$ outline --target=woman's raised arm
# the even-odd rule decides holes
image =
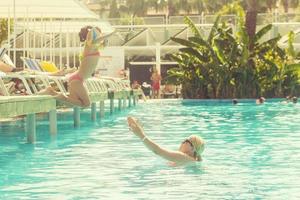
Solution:
[[[192,161],[196,161],[193,158],[187,155],[182,152],[178,151],[171,151],[167,149],[163,148],[157,144],[149,138],[148,138],[144,132],[144,131],[140,124],[132,117],[128,117],[127,119],[130,129],[134,134],[140,138],[146,147],[156,154],[162,157],[167,160],[178,163],[183,163]]]

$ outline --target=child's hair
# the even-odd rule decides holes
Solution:
[[[81,29],[79,33],[80,42],[85,42],[87,37],[88,32],[94,27],[91,26],[86,26],[82,28]],[[101,31],[101,29],[97,27],[95,27],[100,33]]]
[[[92,26],[86,26],[82,28],[81,29],[79,33],[80,42],[84,42],[86,40],[88,32],[92,29]]]
[[[297,103],[298,98],[295,96],[292,98],[293,103]]]

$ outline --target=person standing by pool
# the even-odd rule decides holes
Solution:
[[[160,88],[161,75],[158,72],[156,68],[155,69],[154,67],[153,72],[151,76],[152,86],[152,97],[155,98],[159,98]]]
[[[101,30],[97,27],[85,26],[87,27],[83,27],[79,33],[80,41],[85,42],[84,49],[81,62],[78,70],[69,76],[68,81],[68,90],[69,94],[67,97],[63,94],[56,92],[51,86],[44,91],[40,92],[40,94],[47,94],[55,96],[57,100],[62,102],[71,106],[87,107],[90,106],[90,99],[87,90],[84,85],[84,81],[92,76],[99,60],[100,56],[99,48],[103,46],[104,39]]]
[[[140,89],[141,87],[141,86],[138,82],[137,80],[134,80],[131,86],[132,89]]]
[[[138,137],[142,140],[143,144],[150,150],[161,157],[165,159],[173,162],[176,164],[185,164],[196,161],[202,161],[201,154],[204,150],[204,141],[201,137],[194,135],[189,136],[187,139],[182,142],[178,150],[174,151],[163,148],[147,137],[142,127],[138,122],[137,120],[132,117],[128,117],[127,119],[130,130]]]

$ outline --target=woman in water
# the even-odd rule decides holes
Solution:
[[[101,30],[97,27],[86,26],[82,28],[79,34],[80,40],[81,42],[85,42],[82,58],[79,69],[69,76],[68,81],[68,89],[69,95],[67,96],[63,94],[56,92],[51,86],[44,91],[39,94],[49,94],[55,96],[56,99],[63,102],[68,105],[73,106],[86,107],[90,106],[90,99],[87,90],[83,84],[85,80],[91,77],[94,72],[100,57],[99,49],[103,43],[103,36]]]
[[[194,135],[189,136],[187,139],[182,142],[178,150],[174,151],[163,148],[147,137],[142,127],[137,121],[137,120],[132,117],[128,117],[127,119],[130,129],[136,136],[140,138],[144,145],[153,152],[167,160],[168,160],[176,164],[184,164],[197,161],[201,161],[202,160],[201,155],[204,149],[204,141],[201,137]]]

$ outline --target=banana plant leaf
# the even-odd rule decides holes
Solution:
[[[267,25],[262,28],[255,34],[254,41],[255,43],[259,41],[262,37],[272,29],[272,24],[269,24]]]

